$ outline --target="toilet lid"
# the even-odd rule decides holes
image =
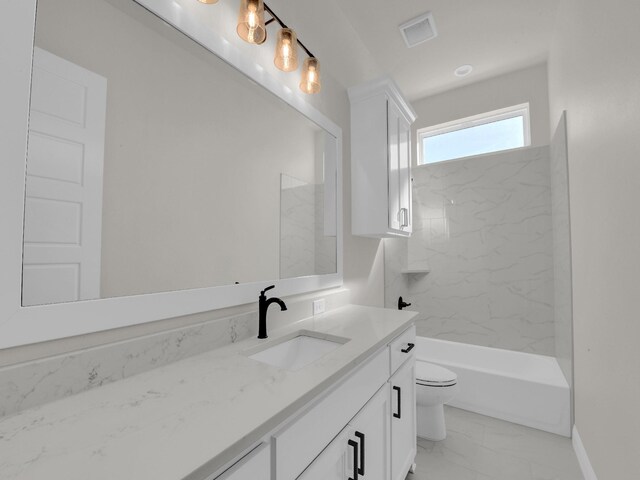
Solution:
[[[449,386],[457,384],[457,374],[443,367],[426,362],[418,361],[416,364],[416,379],[417,383],[425,385],[444,386]]]

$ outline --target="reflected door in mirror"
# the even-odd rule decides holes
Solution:
[[[100,298],[100,279],[103,164],[107,85],[107,79],[41,49],[35,48],[34,57],[26,187],[23,274],[23,305],[34,305]]]

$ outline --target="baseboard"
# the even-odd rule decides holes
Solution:
[[[576,425],[574,425],[572,431],[572,442],[574,450],[585,480],[597,480],[597,477],[592,467],[590,462],[586,451],[578,432]]]

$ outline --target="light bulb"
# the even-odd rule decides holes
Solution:
[[[295,32],[288,28],[283,28],[278,33],[274,61],[275,66],[279,69],[286,72],[296,70],[298,66],[297,53],[297,40]]]
[[[313,94],[320,92],[321,88],[320,79],[320,65],[318,60],[313,57],[309,57],[304,62],[302,70],[302,75],[299,87],[304,93]]]
[[[264,42],[266,38],[266,28],[264,18],[264,5],[262,0],[241,0],[238,19],[237,32],[242,39],[250,43],[256,44],[260,44]]]

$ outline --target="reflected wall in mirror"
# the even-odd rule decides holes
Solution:
[[[336,139],[291,107],[131,0],[38,0],[26,188],[22,304],[26,306],[199,288],[336,272],[335,209],[335,173]],[[310,209],[308,222],[322,222],[324,242],[318,242],[322,253],[311,250],[313,270],[283,269],[283,258],[291,252],[281,240],[281,174],[286,174],[314,187],[318,208]],[[321,255],[325,260],[321,268],[315,262]]]

